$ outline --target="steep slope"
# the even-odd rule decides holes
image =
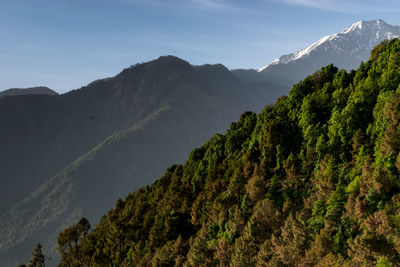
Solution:
[[[240,82],[223,65],[207,65],[194,67],[182,60],[172,57],[162,57],[157,60],[128,68],[114,78],[97,81],[84,88],[61,96],[45,98],[23,97],[8,100],[7,107],[15,107],[17,102],[25,107],[27,101],[34,111],[38,106],[33,101],[40,101],[41,111],[35,119],[43,120],[47,111],[52,110],[52,119],[44,120],[39,128],[44,140],[41,144],[52,150],[47,152],[48,158],[35,161],[46,168],[54,158],[62,157],[66,152],[69,157],[64,156],[65,162],[74,157],[69,166],[53,168],[55,173],[36,190],[26,198],[15,205],[1,216],[0,225],[0,259],[3,266],[20,263],[30,257],[30,247],[40,241],[48,255],[55,256],[55,240],[59,231],[79,217],[85,215],[94,223],[111,207],[115,199],[139,187],[150,183],[162,174],[162,170],[173,163],[182,162],[192,148],[202,143],[216,131],[224,131],[229,124],[242,110],[251,109],[261,110],[264,104],[276,99],[278,93],[259,86],[247,86]],[[27,110],[21,117],[25,118],[31,111]],[[54,128],[45,131],[41,128],[50,126]],[[9,145],[10,153],[14,146]],[[27,251],[23,256],[20,251]],[[19,114],[16,110],[11,114]]]
[[[57,95],[58,93],[46,87],[34,87],[30,88],[12,88],[2,91],[0,91],[0,97],[8,96],[23,95]]]
[[[67,228],[63,239],[59,240],[63,266],[87,265],[94,266],[238,266],[397,266],[400,259],[400,180],[400,94],[398,90],[400,83],[400,39],[380,44],[372,51],[370,60],[352,72],[340,71],[332,65],[323,68],[294,86],[287,97],[280,98],[274,106],[266,107],[259,115],[249,112],[244,113],[237,123],[232,123],[225,135],[217,134],[201,147],[193,150],[185,164],[171,166],[161,179],[128,195],[125,200],[118,199],[115,207],[106,214],[94,230],[80,238],[79,246],[74,246],[67,234],[75,228]]]
[[[145,110],[147,104],[139,104],[141,100],[151,97],[142,94],[137,87],[130,86],[129,80],[141,74],[129,74],[127,70],[113,78],[95,82],[82,89],[58,96],[48,96],[28,95],[5,98],[0,98],[0,126],[1,130],[0,139],[1,158],[0,162],[1,182],[6,186],[1,187],[1,198],[0,212],[4,211],[17,201],[25,197],[35,189],[47,179],[69,164],[116,131],[128,128],[147,114],[141,115]],[[125,85],[121,82],[127,80]]]
[[[369,21],[360,21],[351,25],[350,27],[338,33],[323,37],[318,41],[303,49],[295,53],[284,55],[272,62],[259,69],[258,72],[254,70],[235,70],[236,76],[243,80],[250,80],[259,79],[277,83],[290,85],[299,81],[304,78],[307,74],[312,73],[320,68],[329,64],[333,64],[341,69],[351,70],[357,68],[361,62],[367,60],[372,49],[374,47],[384,40],[389,40],[394,38],[400,36],[400,27],[390,25],[380,19]]]
[[[0,98],[0,162],[1,183],[0,192],[1,197],[0,214],[17,201],[25,197],[47,179],[84,154],[107,137],[116,132],[130,127],[145,118],[150,114],[166,105],[181,92],[191,78],[192,67],[188,63],[173,57],[163,57],[158,60],[125,70],[115,77],[97,81],[85,87],[63,95],[55,96],[26,95],[14,97]],[[168,83],[168,79],[174,79],[178,86]]]

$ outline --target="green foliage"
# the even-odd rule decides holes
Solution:
[[[368,199],[370,211],[371,213],[377,210],[378,206],[380,202],[381,198],[380,194],[377,192],[375,188],[371,187],[365,197],[366,199],[367,201]]]
[[[324,227],[325,223],[324,222],[324,217],[326,213],[326,203],[320,200],[319,200],[315,202],[314,201],[312,212],[312,218],[309,220],[310,226],[315,233],[319,233]]]
[[[57,242],[58,250],[62,257],[63,263],[64,264],[72,266],[78,266],[83,264],[82,253],[83,253],[82,248],[82,244],[79,243],[87,234],[90,228],[90,224],[86,218],[81,218],[78,223],[66,229],[59,234]],[[117,204],[121,202],[118,200]]]
[[[248,195],[245,195],[241,203],[241,208],[243,215],[246,218],[244,219],[248,219],[250,217],[252,210],[250,206],[250,201],[248,197]]]
[[[350,183],[349,184],[346,189],[346,193],[353,194],[353,193],[356,194],[359,192],[361,182],[361,178],[362,177],[358,176]]]
[[[390,267],[392,266],[386,257],[380,257],[377,259],[376,266],[377,267]]]
[[[329,203],[327,209],[328,213],[329,213],[334,209],[338,209],[342,210],[347,202],[347,200],[348,198],[343,185],[339,182],[339,183],[336,188],[328,202]]]
[[[293,87],[288,96],[280,98],[275,105],[266,107],[259,115],[246,111],[224,135],[217,134],[201,147],[193,151],[184,165],[171,166],[160,180],[129,195],[124,201],[119,200],[114,209],[104,216],[96,228],[88,234],[80,235],[78,242],[59,242],[63,265],[76,261],[92,266],[147,266],[150,262],[155,266],[372,266],[390,266],[400,261],[400,203],[400,125],[400,95],[397,91],[400,83],[400,40],[384,42],[372,51],[370,61],[361,64],[359,70],[347,72],[330,65],[318,71]]]
[[[35,248],[33,253],[32,254],[32,258],[29,263],[28,266],[29,267],[44,267],[45,265],[45,261],[46,261],[45,257],[42,252],[41,248],[42,248],[41,244],[39,242]]]

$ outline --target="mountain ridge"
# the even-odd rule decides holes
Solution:
[[[0,91],[0,97],[10,96],[21,95],[58,95],[58,93],[53,90],[50,89],[50,88],[42,86],[37,86],[39,87],[19,88],[12,88],[2,91]]]
[[[326,36],[305,48],[293,53],[282,56],[257,70],[253,69],[236,69],[232,71],[241,81],[267,81],[286,86],[288,91],[292,85],[299,82],[308,75],[329,64],[333,64],[339,68],[349,70],[358,68],[361,62],[367,60],[373,47],[377,45],[383,40],[393,38],[400,35],[400,26],[393,26],[380,19],[368,21],[361,21],[354,23],[347,28],[337,33]]]
[[[21,161],[20,154],[29,147],[34,151],[43,147],[49,149],[42,155],[52,155],[34,163],[19,168],[38,180],[27,195],[0,215],[0,266],[8,266],[22,262],[30,256],[29,247],[40,241],[46,254],[56,256],[55,240],[59,231],[85,213],[93,225],[107,209],[111,208],[115,199],[138,187],[148,184],[161,174],[169,165],[182,161],[193,148],[206,140],[214,131],[224,131],[231,121],[240,115],[241,110],[254,109],[258,110],[281,94],[282,89],[248,85],[240,81],[225,67],[220,65],[193,66],[181,59],[169,56],[127,68],[114,77],[98,80],[83,87],[58,96],[27,96],[0,99],[0,123],[3,127],[0,147],[8,148],[9,157],[3,159],[10,160],[15,155],[16,167],[28,160]],[[14,125],[21,120],[38,121],[31,130],[21,131],[21,141],[12,134]],[[46,175],[34,172],[42,166],[47,167],[51,163],[54,172]],[[23,133],[29,131],[32,143],[24,143]],[[9,124],[7,113],[17,114],[14,123]],[[1,168],[15,166],[2,160]],[[2,195],[14,192],[9,187]],[[19,184],[29,184],[30,180],[22,180]],[[18,143],[10,144],[10,140],[17,139]],[[40,106],[40,112],[31,112]],[[28,252],[21,257],[21,251]],[[65,157],[60,159],[57,153]],[[12,169],[4,173],[12,173]]]
[[[325,49],[332,48],[337,54],[345,52],[348,53],[352,56],[358,57],[362,61],[366,61],[369,56],[369,52],[377,45],[384,40],[389,40],[400,36],[400,26],[394,26],[390,25],[380,18],[376,20],[366,21],[361,21],[354,23],[347,28],[338,33],[326,36],[309,46],[294,53],[281,56],[277,59],[261,68],[257,71],[261,72],[267,69],[268,67],[279,64],[287,64],[293,61],[302,59],[319,49]],[[349,51],[340,46],[340,42],[344,42],[347,41],[354,41],[358,44]],[[354,35],[363,36],[364,40],[360,40],[354,37]],[[367,38],[367,42],[363,41]],[[347,45],[346,43],[341,45]],[[361,50],[361,56],[359,53]],[[345,67],[346,69],[350,69]]]

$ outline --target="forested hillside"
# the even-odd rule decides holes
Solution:
[[[267,107],[258,115],[246,111],[224,135],[217,134],[201,147],[193,150],[185,164],[171,166],[162,178],[153,184],[128,195],[125,200],[118,199],[116,205],[91,232],[77,226],[67,229],[59,238],[58,246],[62,256],[61,266],[249,266],[382,266],[397,266],[400,259],[400,60],[400,39],[379,44],[372,52],[370,60],[351,72],[342,71],[331,65],[323,68],[294,86],[287,97],[282,97],[273,105]]]

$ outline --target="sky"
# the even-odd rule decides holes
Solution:
[[[47,86],[60,93],[79,88],[97,79],[114,76],[125,68],[135,64],[155,59],[163,55],[175,55],[195,65],[221,63],[230,69],[243,68],[260,68],[282,55],[298,51],[323,37],[340,31],[360,20],[382,19],[393,25],[400,25],[400,1],[365,0],[185,0],[1,0],[0,7],[0,91],[10,88],[21,88],[35,86]]]

